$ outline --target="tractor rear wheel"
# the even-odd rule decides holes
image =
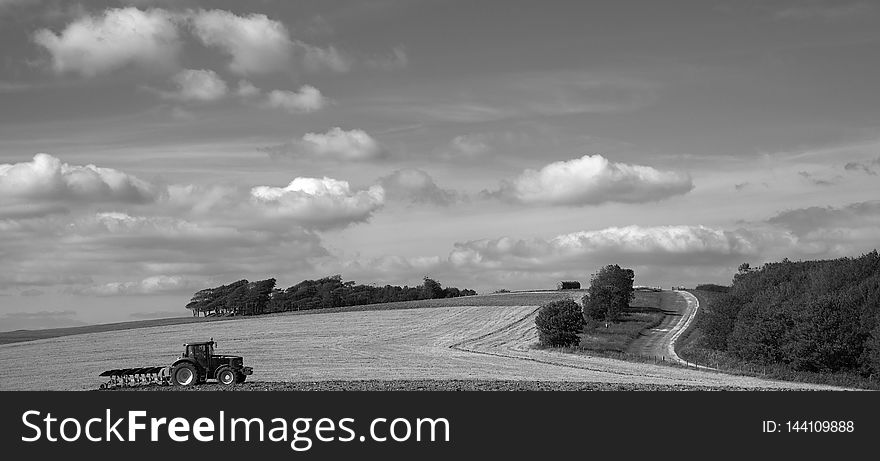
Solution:
[[[220,384],[227,385],[231,385],[236,382],[236,375],[230,367],[224,366],[219,369],[216,373],[216,378]]]
[[[191,364],[187,362],[183,362],[174,367],[171,374],[172,376],[172,381],[174,385],[183,386],[190,386],[198,383],[199,379],[198,373],[195,367]]]

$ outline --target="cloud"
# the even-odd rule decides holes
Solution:
[[[90,77],[132,65],[147,69],[156,67],[171,68],[176,61],[181,45],[177,26],[172,14],[159,8],[143,11],[133,7],[108,9],[99,14],[82,16],[69,24],[58,34],[46,29],[39,29],[33,36],[33,41],[50,52],[52,68],[56,73],[75,72]]]
[[[187,102],[211,102],[223,99],[230,95],[237,96],[243,102],[271,109],[281,109],[293,114],[300,113],[309,113],[323,108],[328,102],[318,89],[309,85],[303,85],[297,92],[286,90],[273,90],[265,93],[248,80],[240,79],[234,89],[230,89],[226,82],[213,70],[199,70],[185,69],[172,76],[171,80],[176,87],[175,91],[168,91],[146,87],[148,90],[156,93],[163,98]],[[181,112],[182,119],[192,118],[192,114]]]
[[[263,207],[251,204],[246,193],[231,209],[218,209],[215,213],[201,215],[191,214],[187,219],[171,216],[134,215],[123,212],[97,212],[61,222],[45,232],[16,234],[0,243],[0,254],[9,249],[11,258],[5,268],[17,276],[4,282],[0,275],[0,284],[12,287],[66,285],[62,292],[93,296],[127,292],[141,295],[156,292],[186,292],[200,283],[248,277],[308,272],[311,266],[310,258],[321,257],[327,254],[316,234],[307,230],[290,217],[273,215]],[[69,278],[56,280],[37,277],[45,273]],[[72,274],[89,274],[88,278],[71,279]],[[157,212],[179,213],[179,211],[160,208]]]
[[[298,46],[304,50],[303,61],[306,70],[317,72],[324,70],[329,70],[341,73],[350,71],[352,64],[352,60],[339,52],[335,47],[331,46],[323,48],[301,42],[297,42]]]
[[[429,204],[443,206],[448,206],[461,199],[454,191],[440,188],[429,174],[422,170],[409,168],[398,170],[379,179],[378,183],[382,186],[389,200],[407,201],[416,204]]]
[[[228,92],[228,88],[225,82],[217,73],[212,70],[200,70],[186,69],[177,73],[171,79],[176,86],[178,90],[172,93],[161,93],[165,97],[185,101],[209,102],[219,100],[226,96]]]
[[[818,186],[831,186],[835,184],[840,178],[839,176],[830,179],[818,178],[815,174],[805,171],[799,171],[797,174],[812,184]]]
[[[365,61],[367,66],[378,69],[388,71],[403,69],[408,66],[409,60],[408,56],[403,46],[395,46],[389,55],[369,58]]]
[[[844,169],[847,171],[862,172],[869,175],[874,176],[878,174],[875,168],[880,167],[880,156],[868,162],[849,162],[845,164]]]
[[[381,159],[387,156],[387,152],[383,146],[365,131],[357,129],[345,130],[339,127],[335,127],[324,133],[306,133],[302,138],[286,144],[267,147],[259,149],[272,156],[279,157],[287,156],[320,158],[341,161],[369,161]]]
[[[582,114],[626,113],[641,109],[655,103],[659,85],[655,82],[632,78],[624,74],[614,73],[587,73],[580,71],[543,71],[539,72],[519,72],[481,77],[448,78],[435,91],[427,92],[395,87],[391,93],[375,94],[372,98],[375,103],[373,110],[400,115],[404,114],[415,121],[445,121],[457,123],[470,123]]]
[[[637,226],[614,227],[593,231],[582,231],[560,235],[550,239],[513,239],[506,237],[457,243],[448,258],[454,266],[482,267],[488,269],[523,270],[546,269],[552,267],[567,268],[582,264],[600,266],[604,260],[646,264],[671,264],[688,265],[723,261],[757,255],[764,239],[744,231],[728,231],[702,226],[672,226],[644,227]]]
[[[321,229],[344,227],[353,223],[367,221],[373,213],[384,205],[385,199],[384,189],[377,185],[361,191],[352,191],[348,182],[325,177],[323,179],[298,177],[284,188],[265,186],[251,188],[252,203],[270,216],[293,220],[305,226]]]
[[[518,203],[541,205],[562,205],[575,206],[596,205],[608,202],[631,203],[640,203],[657,201],[689,192],[694,187],[691,178],[685,174],[669,171],[662,171],[647,166],[612,163],[600,155],[586,155],[582,158],[551,163],[539,170],[526,170],[519,176],[511,180],[504,180],[498,190],[485,194]]]
[[[317,231],[342,228],[367,220],[384,205],[384,190],[378,184],[363,190],[352,188],[349,183],[331,178],[295,178],[287,187],[177,184],[153,186],[120,171],[92,166],[71,166],[45,154],[36,156],[33,162],[0,166],[0,260],[4,261],[0,277],[0,290],[22,290],[58,287],[55,291],[91,296],[193,292],[198,283],[281,275],[306,277],[313,274],[312,260],[328,256]]]
[[[181,276],[173,276],[159,275],[148,277],[140,281],[118,282],[112,282],[84,287],[79,287],[68,290],[71,294],[96,296],[145,295],[176,293],[191,293],[205,286],[205,280],[196,280]]]
[[[824,4],[821,2],[805,2],[807,3],[780,9],[774,12],[773,16],[778,19],[785,20],[805,20],[818,19],[828,21],[840,20],[860,16],[871,11],[872,7],[869,3],[861,2],[830,4]]]
[[[243,75],[268,73],[287,69],[290,65],[293,42],[285,25],[262,14],[250,14],[242,17],[223,10],[200,10],[190,14],[190,22],[197,38],[207,46],[218,48],[231,57],[229,68],[232,72]]]
[[[34,274],[19,272],[0,275],[0,288],[15,287],[43,287],[57,285],[68,285],[88,283],[92,283],[92,277],[80,274],[62,274],[34,273]],[[9,263],[7,269],[11,270],[13,266]]]
[[[838,238],[833,238],[829,241],[835,241],[844,236],[855,236],[860,230],[867,232],[866,236],[873,235],[872,239],[876,241],[876,235],[880,235],[880,201],[867,201],[849,204],[842,207],[812,207],[789,210],[780,213],[767,220],[771,224],[783,227],[802,237],[821,237],[830,231],[836,234]]]
[[[261,94],[261,90],[252,84],[250,81],[242,79],[243,80],[239,80],[236,92],[237,95],[244,98],[250,98],[258,96]]]
[[[276,108],[280,108],[292,113],[304,113],[316,111],[324,107],[327,103],[326,99],[317,88],[309,85],[302,85],[297,92],[282,90],[274,90],[268,93],[265,104],[270,107]]]
[[[490,146],[485,135],[461,135],[455,137],[450,143],[450,156],[456,156],[475,157],[486,153],[490,150]]]
[[[114,169],[98,167],[94,165],[79,166],[62,163],[59,159],[48,154],[41,153],[35,155],[32,161],[13,164],[0,164],[0,215],[5,215],[4,211],[15,214],[22,204],[27,204],[30,211],[39,210],[36,205],[43,205],[46,211],[66,211],[65,205],[80,202],[110,202],[139,204],[154,201],[158,196],[157,187],[145,181]]]
[[[450,283],[485,288],[502,287],[525,288],[552,287],[557,280],[570,279],[587,281],[590,273],[607,264],[620,264],[634,269],[639,279],[646,283],[679,284],[684,280],[702,282],[727,283],[743,261],[756,265],[785,258],[810,260],[854,256],[877,248],[877,236],[880,231],[880,201],[869,201],[838,207],[813,207],[783,212],[763,222],[744,223],[736,228],[696,225],[640,226],[636,225],[579,231],[548,237],[527,238],[501,237],[457,242],[446,257],[394,257],[390,256],[345,262],[340,268],[363,277],[390,279],[411,277],[413,273],[430,274]]]
[[[309,153],[314,156],[334,158],[345,160],[369,160],[379,158],[384,154],[384,150],[375,139],[362,130],[355,129],[347,131],[339,127],[335,127],[324,133],[307,133],[302,138],[302,146]]]

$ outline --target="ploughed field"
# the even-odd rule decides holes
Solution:
[[[579,388],[678,388],[696,386],[731,388],[821,388],[813,385],[781,382],[666,366],[631,362],[532,348],[538,342],[534,322],[538,304],[564,295],[559,293],[529,294],[516,293],[454,299],[445,305],[439,300],[373,306],[376,310],[342,309],[338,312],[314,312],[307,315],[279,315],[243,318],[236,320],[165,325],[126,330],[97,332],[0,345],[0,390],[95,390],[103,380],[96,375],[106,369],[170,364],[182,349],[183,341],[215,338],[218,353],[244,355],[245,365],[254,367],[254,374],[242,388],[273,388],[278,383],[318,383],[318,389],[343,381],[379,382],[378,388],[396,388],[389,381],[421,383],[444,382],[470,382],[464,388],[472,388],[482,381],[533,382],[600,383]],[[581,291],[570,295],[580,297]]]

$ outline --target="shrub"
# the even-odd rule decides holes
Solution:
[[[567,299],[550,302],[541,307],[535,321],[539,335],[540,344],[545,346],[560,347],[575,345],[579,342],[578,334],[582,331],[585,321],[580,307],[574,300]]]

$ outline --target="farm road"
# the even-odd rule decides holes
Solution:
[[[641,336],[632,343],[626,353],[650,357],[666,358],[664,360],[681,363],[685,362],[674,352],[674,342],[692,322],[699,304],[695,297],[689,293],[682,291],[662,291],[660,295],[660,307],[666,314],[662,322],[656,327]]]

